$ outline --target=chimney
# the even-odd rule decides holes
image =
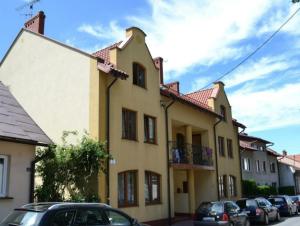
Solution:
[[[169,90],[169,92],[175,93],[173,94],[179,95],[180,91],[179,90],[179,83],[177,80],[176,82],[168,83],[170,84],[165,84],[166,88],[167,86]]]
[[[162,57],[158,57],[153,59],[155,64],[155,65],[159,70],[160,84],[162,85],[164,84],[163,77],[163,59]]]
[[[221,81],[218,81],[214,82],[214,88],[224,89],[225,84]]]
[[[283,150],[282,153],[283,156],[287,156],[287,151],[285,150]]]
[[[44,35],[44,31],[45,15],[43,11],[40,11],[37,15],[33,17],[24,24],[25,28],[31,31],[39,34]]]

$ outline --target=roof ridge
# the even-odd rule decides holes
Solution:
[[[185,95],[189,95],[197,93],[206,91],[211,90],[215,89],[214,88],[215,87],[210,88],[201,90],[194,91],[190,93],[185,94]]]
[[[116,46],[120,45],[123,41],[119,41],[117,42],[116,42],[108,46],[98,50],[95,52],[91,54],[94,55],[97,53],[108,49],[109,50],[116,47]]]

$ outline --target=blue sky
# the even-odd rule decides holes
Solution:
[[[46,15],[46,21],[45,32],[47,36],[86,51],[93,52],[111,43],[124,39],[124,29],[131,26],[139,26],[147,35],[147,42],[153,57],[160,56],[164,58],[165,78],[166,82],[177,80],[181,83],[181,92],[190,92],[200,89],[221,75],[239,62],[265,40],[298,8],[300,4],[292,4],[290,0],[274,0],[270,1],[254,0],[229,0],[225,1],[213,0],[188,0],[184,1],[166,0],[119,0],[101,1],[97,0],[81,1],[67,0],[63,1],[55,0],[42,0],[34,6],[34,13],[42,9]],[[300,153],[300,67],[299,63],[300,53],[300,12],[284,28],[270,43],[260,50],[257,54],[228,76],[223,79],[232,108],[233,116],[248,127],[246,131],[252,135],[261,137],[275,143],[273,148],[280,153],[284,148],[289,154]],[[25,0],[11,0],[1,2],[0,13],[0,58],[2,58],[26,20],[22,13],[27,13],[26,7],[21,13],[14,9],[26,2]]]

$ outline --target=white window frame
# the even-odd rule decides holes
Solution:
[[[0,179],[2,179],[2,188],[0,188],[0,197],[6,197],[7,195],[7,189],[8,185],[7,187],[8,179],[7,181],[8,177],[8,156],[2,155],[0,155],[0,159],[3,159],[4,164],[2,165],[4,165],[3,172],[3,178],[1,178]]]
[[[250,172],[251,168],[250,166],[251,162],[250,164],[250,159],[248,158],[243,158],[243,170],[249,172]]]
[[[256,162],[256,172],[260,172],[261,171],[260,168],[260,161],[258,160],[254,161]]]

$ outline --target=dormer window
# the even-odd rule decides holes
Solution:
[[[145,68],[141,65],[137,63],[133,63],[133,84],[139,86],[143,88],[146,88],[146,83],[145,79],[146,80],[145,76],[146,76]]]
[[[220,113],[222,117],[223,121],[226,121],[226,110],[225,106],[221,105],[220,108]]]

